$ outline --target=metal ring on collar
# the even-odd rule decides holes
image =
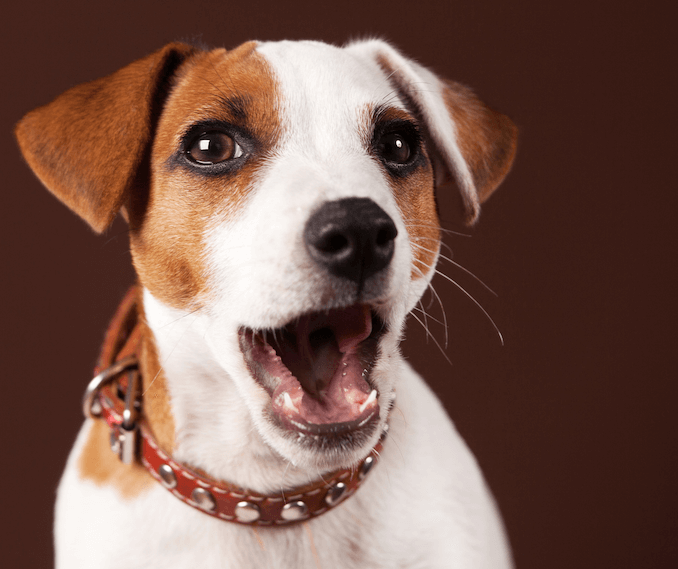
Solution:
[[[100,410],[93,409],[96,396],[100,388],[125,370],[138,366],[137,357],[132,355],[122,359],[100,373],[93,378],[89,383],[85,391],[83,398],[83,412],[86,418],[98,418],[100,415]]]

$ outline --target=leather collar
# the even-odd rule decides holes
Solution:
[[[103,418],[111,428],[111,448],[127,465],[138,460],[153,477],[177,498],[189,505],[211,516],[237,523],[262,526],[291,524],[318,516],[332,509],[355,492],[379,458],[385,435],[365,459],[352,469],[341,469],[305,486],[288,489],[272,495],[258,494],[223,481],[213,479],[196,469],[177,462],[160,448],[143,416],[140,392],[140,375],[136,357],[140,342],[140,328],[137,324],[138,287],[132,287],[119,306],[106,334],[94,377],[86,390],[83,402],[86,417]]]

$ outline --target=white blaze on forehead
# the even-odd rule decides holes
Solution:
[[[279,129],[275,145],[248,193],[246,205],[235,215],[216,216],[208,229],[207,240],[215,302],[224,307],[213,310],[224,321],[212,329],[231,329],[225,321],[254,328],[278,328],[303,313],[326,309],[334,302],[337,293],[325,274],[308,256],[304,243],[304,228],[309,217],[323,202],[352,197],[369,197],[389,215],[396,225],[399,237],[382,298],[389,298],[389,310],[404,299],[393,291],[403,291],[408,284],[412,259],[407,230],[384,168],[370,151],[373,110],[380,105],[406,110],[372,54],[352,51],[314,42],[261,43],[256,50],[265,60],[275,81],[276,113]]]
[[[322,154],[334,152],[339,144],[342,152],[364,152],[364,136],[370,127],[368,110],[381,103],[404,109],[388,82],[384,80],[384,73],[374,58],[333,46],[317,42],[273,42],[261,44],[257,49],[268,61],[277,79],[281,95],[281,114],[285,133],[281,144],[297,152],[313,153],[315,158],[332,158]]]

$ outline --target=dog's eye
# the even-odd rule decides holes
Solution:
[[[396,132],[385,134],[380,138],[377,147],[377,151],[381,158],[388,162],[398,164],[405,164],[410,158],[412,154],[411,146],[403,135]]]
[[[202,134],[195,138],[188,148],[187,153],[194,161],[200,164],[206,165],[219,163],[223,161],[240,157],[243,153],[242,149],[234,139],[223,132],[219,131],[209,131]]]

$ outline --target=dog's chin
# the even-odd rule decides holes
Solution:
[[[243,327],[239,331],[239,344],[251,376],[271,397],[263,413],[270,434],[298,458],[306,454],[314,464],[330,467],[360,459],[367,445],[374,441],[380,424],[380,394],[371,382],[371,372],[379,356],[379,340],[386,331],[386,325],[367,304],[357,304],[351,306],[306,314],[277,329],[261,330]]]

